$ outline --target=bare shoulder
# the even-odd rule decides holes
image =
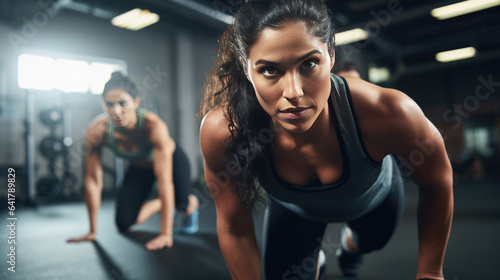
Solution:
[[[422,113],[420,107],[408,96],[401,91],[389,88],[385,88],[356,78],[346,78],[350,91],[356,114],[360,123],[376,121],[384,125],[383,122],[403,122],[411,121],[412,117],[419,117]]]
[[[419,109],[418,105],[409,97],[401,91],[389,88],[382,87],[357,78],[347,77],[346,80],[348,84],[356,112],[359,118],[367,117],[371,118],[375,117],[390,118],[404,114],[411,110]]]
[[[144,125],[148,136],[151,143],[157,146],[161,146],[165,145],[170,146],[174,145],[173,141],[170,136],[167,125],[159,116],[152,112],[147,111],[144,116]]]
[[[87,128],[87,137],[95,137],[99,136],[101,137],[107,133],[109,129],[109,116],[106,114],[102,114],[94,118],[90,124]]]
[[[87,148],[93,151],[98,151],[100,147],[102,147],[105,143],[107,138],[107,134],[109,131],[109,114],[103,113],[92,120],[91,124],[87,127],[86,136],[86,144]]]
[[[147,111],[144,116],[144,123],[146,128],[154,130],[156,128],[162,127],[166,127],[166,125],[164,121],[156,114],[152,112],[148,111]]]
[[[228,127],[230,122],[226,115],[223,107],[215,108],[205,115],[202,121],[201,125],[200,136],[202,141],[206,140],[209,142],[217,141],[215,142],[223,142],[230,137],[230,132]]]
[[[377,146],[385,146],[389,143],[396,143],[399,141],[406,141],[411,138],[423,133],[429,128],[429,123],[421,109],[414,100],[399,90],[381,87],[359,79],[346,79],[349,86],[356,115],[364,140]]]
[[[213,109],[203,117],[200,132],[200,141],[202,152],[206,161],[209,166],[216,169],[219,165],[225,163],[225,151],[231,135],[228,126],[230,122],[226,116],[224,107],[219,107]]]

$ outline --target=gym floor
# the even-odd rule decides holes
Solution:
[[[1,228],[2,258],[1,279],[32,280],[104,279],[127,280],[183,279],[218,280],[231,279],[219,247],[216,232],[216,215],[212,199],[203,199],[200,214],[200,232],[195,235],[175,235],[173,248],[149,253],[144,247],[144,243],[156,235],[159,225],[158,215],[126,234],[119,234],[114,225],[114,200],[104,199],[99,218],[99,233],[96,241],[73,244],[66,243],[66,239],[84,234],[88,229],[86,208],[83,202],[64,203],[40,206],[30,208],[25,206],[17,208],[16,247],[16,261],[15,272],[7,271],[7,226]],[[472,181],[455,183],[455,211],[452,231],[445,260],[445,275],[448,280],[487,279],[499,279],[498,266],[500,247],[498,236],[500,229],[500,186],[498,178],[490,178],[477,182]],[[406,181],[406,204],[403,218],[392,240],[383,250],[367,255],[358,280],[389,280],[414,279],[417,260],[417,243],[416,212],[418,196],[417,188],[412,182]],[[325,235],[328,245],[324,250],[327,256],[327,279],[342,279],[333,253],[338,240],[338,224],[330,224]],[[260,234],[263,211],[255,214],[256,229]],[[2,212],[3,222],[7,213]]]

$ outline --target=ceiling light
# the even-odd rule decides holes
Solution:
[[[437,61],[444,62],[449,62],[457,60],[465,59],[467,58],[474,57],[476,53],[476,49],[473,47],[466,47],[468,48],[464,48],[437,53],[435,57]]]
[[[350,30],[346,31],[335,34],[335,41],[337,46],[348,44],[359,41],[364,40],[368,38],[368,33],[362,29],[360,28]]]
[[[137,8],[117,16],[112,19],[112,24],[119,27],[124,27],[125,25],[126,24],[136,18],[140,17],[141,13],[141,10]]]
[[[431,15],[436,18],[440,20],[446,19],[470,13],[489,8],[500,5],[500,0],[469,0],[449,5],[434,9],[431,11]]]
[[[143,10],[136,8],[118,16],[114,17],[111,22],[115,26],[132,30],[136,31],[145,27],[153,24],[159,21],[159,17],[158,15],[147,10]]]

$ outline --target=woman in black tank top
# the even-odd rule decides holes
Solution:
[[[357,78],[345,78],[346,93],[340,96],[341,88],[332,87],[330,73],[335,61],[335,39],[328,10],[322,0],[276,0],[272,1],[245,1],[236,13],[234,22],[220,38],[217,59],[208,78],[200,114],[203,118],[201,132],[201,146],[205,161],[205,174],[208,186],[216,203],[218,219],[217,226],[220,245],[231,274],[236,279],[317,279],[320,247],[331,209],[336,209],[336,222],[343,220],[341,245],[337,252],[340,267],[346,276],[358,275],[363,254],[380,249],[388,242],[401,215],[402,203],[402,187],[401,176],[390,154],[403,163],[402,170],[419,185],[419,249],[417,279],[444,279],[442,271],[444,254],[450,230],[453,207],[452,174],[442,138],[435,127],[429,122],[415,102],[400,91],[380,87]],[[250,208],[261,198],[260,186],[267,191],[268,205],[265,223],[262,254],[257,246]],[[369,182],[380,187],[341,183],[352,177],[374,176]],[[376,197],[381,199],[360,216],[350,207],[365,207],[360,201]],[[336,189],[335,185],[342,199],[333,199]],[[359,135],[346,142],[346,135]],[[352,158],[353,152],[365,159]],[[326,254],[334,255],[335,250],[330,249]],[[328,190],[329,196],[322,196]]]

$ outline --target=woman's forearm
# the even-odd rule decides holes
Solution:
[[[418,262],[417,279],[423,278],[430,279],[444,279],[442,274],[443,262],[452,222],[453,210],[453,194],[451,188],[431,188],[420,192],[419,198],[418,215],[419,243],[419,255]]]
[[[97,233],[97,220],[98,214],[100,207],[101,202],[102,182],[98,182],[94,180],[90,179],[85,179],[85,196],[86,204],[89,216],[90,228],[90,233]]]
[[[237,235],[227,232],[222,232],[218,230],[219,243],[227,265],[233,279],[242,280],[256,280],[261,279],[261,261],[258,246],[255,238],[255,234]]]
[[[161,227],[160,232],[163,234],[169,234],[169,235],[173,234],[173,230],[174,214],[175,203],[174,188],[173,183],[166,183],[163,187],[159,181],[158,183],[159,195],[161,203]]]

